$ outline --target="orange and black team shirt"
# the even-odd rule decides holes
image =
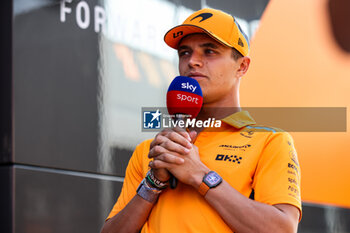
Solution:
[[[223,123],[219,132],[202,131],[198,136],[194,144],[198,147],[201,160],[207,167],[221,175],[224,180],[246,197],[253,197],[257,201],[271,205],[278,204],[289,204],[297,207],[301,211],[300,184],[300,169],[292,138],[288,133],[274,128],[258,126],[246,110],[234,114],[222,120]],[[164,190],[151,212],[148,219],[142,229],[142,233],[167,232],[216,232],[220,233],[232,232],[219,215],[196,190],[189,186],[179,182],[177,188]],[[149,161],[148,154],[151,140],[147,140],[137,146],[129,162],[122,190],[118,199],[107,219],[112,217],[125,207],[128,202],[134,197],[138,186],[147,173]]]

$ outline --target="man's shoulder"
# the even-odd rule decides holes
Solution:
[[[137,165],[135,164],[140,164],[142,168],[144,166],[141,164],[148,164],[148,159],[149,161],[148,155],[150,148],[150,143],[151,143],[153,139],[148,139],[143,141],[136,146],[132,155],[129,161],[129,165],[132,164]]]
[[[136,146],[135,151],[143,150],[147,149],[145,150],[149,150],[151,142],[153,141],[153,138],[149,138],[151,139],[147,139],[143,141]]]
[[[254,124],[252,125],[248,125],[241,129],[240,134],[244,136],[252,136],[252,135],[266,138],[267,140],[266,142],[273,140],[279,139],[283,141],[288,141],[293,144],[293,140],[292,137],[289,132],[286,131],[280,128],[269,126],[258,124]]]
[[[254,124],[252,125],[248,125],[244,128],[247,130],[252,130],[256,132],[267,132],[276,133],[280,132],[283,133],[287,133],[287,132],[280,128],[269,126],[258,124]]]
[[[150,145],[150,144],[153,140],[155,138],[150,138],[148,139],[147,139],[138,144],[137,147],[142,146]]]

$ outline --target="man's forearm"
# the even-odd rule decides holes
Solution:
[[[151,203],[145,200],[141,197],[139,195],[135,195],[131,201],[126,205],[124,209],[117,214],[117,215],[106,221],[100,233],[128,233],[139,232],[146,221],[154,205]]]
[[[241,194],[224,181],[221,185],[208,191],[205,197],[207,201],[221,216],[229,227],[236,232],[243,232],[247,233],[252,232],[277,232],[284,233],[282,232],[291,233],[297,231],[298,219],[298,211],[296,207],[281,204],[282,208],[287,208],[288,214],[283,211],[284,210],[273,206],[251,200]]]

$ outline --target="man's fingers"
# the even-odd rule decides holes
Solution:
[[[189,135],[191,139],[191,142],[194,142],[197,136],[197,132],[193,130],[189,132]]]
[[[175,128],[172,130],[164,130],[157,134],[154,140],[151,142],[150,146],[151,150],[154,146],[158,145],[163,144],[169,140],[174,142],[175,143],[179,144],[184,147],[190,149],[192,149],[192,144],[190,143],[191,139],[189,133],[180,128]]]
[[[190,142],[192,141],[192,140],[189,134],[185,129],[177,127],[173,128],[173,130],[182,136]]]
[[[181,151],[178,153],[174,151],[177,149],[173,149],[173,151],[171,151],[171,155],[170,152],[170,150],[168,150],[164,147],[160,145],[154,146],[149,152],[148,156],[149,158],[153,158],[157,157],[162,154],[169,154],[172,156],[178,157],[182,157],[180,155],[180,153],[184,154],[188,153],[189,150],[186,149],[182,147],[175,144],[174,143],[174,147],[180,147],[177,150]]]
[[[184,128],[176,127],[175,128],[167,129],[162,130],[159,134],[165,136],[172,132],[173,131],[178,133],[188,140],[189,141],[191,141],[191,138],[188,133]]]
[[[192,144],[191,144],[185,139],[181,136],[176,133],[177,132],[172,132],[169,136],[169,138],[161,135],[157,135],[153,142],[153,145],[150,146],[150,150],[149,157],[151,158],[156,156],[162,153],[168,152],[169,151],[181,154],[188,154],[192,148]],[[175,141],[179,140],[178,137],[181,137],[185,142],[189,144],[190,145],[185,146]],[[163,148],[158,148],[161,147]]]
[[[154,158],[154,161],[159,160],[167,163],[171,163],[180,165],[184,163],[184,159],[182,157],[168,153],[165,153],[161,154]]]
[[[161,160],[165,162],[171,163],[178,164],[180,165],[184,163],[184,160],[180,154],[173,152],[170,153],[170,152],[163,147],[161,146],[154,146],[150,151],[148,155],[149,158],[153,158],[156,160]]]
[[[192,149],[192,144],[190,143],[191,139],[189,135],[186,131],[172,131],[167,134],[167,138],[168,138],[172,141],[177,143],[189,149]],[[174,130],[180,130],[175,128]]]
[[[165,139],[165,137],[160,133],[156,135],[154,139],[151,143],[150,146],[151,150],[154,146],[161,144]]]
[[[168,152],[164,147],[157,145],[155,146],[154,147],[150,149],[148,156],[149,158],[153,158],[161,154],[162,153],[166,153]]]
[[[180,154],[188,154],[190,151],[190,149],[183,146],[170,140],[168,140],[158,146],[164,147],[166,150]],[[192,144],[191,147],[192,149]]]
[[[169,168],[170,164],[162,161],[160,160],[153,160],[155,161],[150,161],[149,166],[150,168],[154,169],[158,169],[165,168],[165,169]]]

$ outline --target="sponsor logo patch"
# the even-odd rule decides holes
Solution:
[[[219,154],[217,155],[215,160],[220,161],[224,161],[231,162],[235,163],[240,164],[242,160],[242,157],[237,155],[229,155]]]
[[[243,146],[228,145],[223,144],[218,146],[221,148],[222,148],[230,150],[237,150],[246,151],[244,150],[251,147],[251,145],[250,144],[242,145]]]

